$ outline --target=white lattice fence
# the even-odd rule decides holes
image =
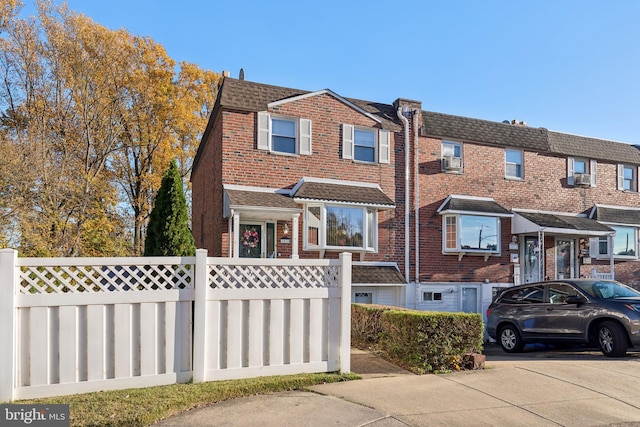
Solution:
[[[192,304],[194,296],[194,257],[176,258],[151,258],[17,259],[16,331],[16,389],[13,398],[26,398],[118,388],[168,384],[191,380],[192,334]]]
[[[230,264],[227,259],[209,258],[206,278],[208,285],[197,298],[206,309],[202,310],[207,315],[196,319],[196,347],[194,359],[194,379],[206,381],[266,375],[280,375],[307,372],[349,371],[351,254],[341,254],[340,260],[276,260],[234,259]],[[197,347],[198,342],[204,343],[202,348]]]
[[[59,265],[61,261],[52,259],[47,266],[45,261],[39,261],[38,265],[24,266],[20,267],[20,292],[25,294],[42,293],[54,293],[103,292],[193,288],[193,265],[168,265],[164,263],[160,264],[150,264],[148,259],[138,259],[144,263],[132,265],[105,264],[105,260],[99,259],[82,260],[95,265]],[[137,259],[127,259],[127,262],[133,262]]]
[[[351,255],[342,253],[340,260],[255,260],[207,257],[205,250],[198,250],[195,257],[34,259],[18,257],[16,251],[0,249],[0,401],[183,382],[279,374],[349,370]]]
[[[338,287],[338,278],[339,270],[337,265],[257,265],[253,264],[241,265],[226,265],[213,263],[209,265],[209,278],[210,286],[215,289],[286,289],[333,288]]]

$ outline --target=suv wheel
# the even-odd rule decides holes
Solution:
[[[628,345],[626,333],[621,325],[612,321],[605,321],[598,326],[597,330],[598,344],[603,354],[609,357],[617,357],[624,356],[627,351]]]
[[[503,350],[508,353],[514,353],[521,352],[524,347],[524,343],[521,338],[519,333],[515,327],[511,325],[506,325],[501,328],[498,336],[500,345]]]

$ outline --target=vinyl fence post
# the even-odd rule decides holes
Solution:
[[[341,266],[340,268],[339,285],[341,289],[341,305],[340,356],[340,371],[344,373],[350,372],[351,336],[351,293],[352,271],[352,253],[340,253],[340,260]]]
[[[0,254],[0,362],[0,401],[8,402],[12,401],[15,387],[16,371],[17,337],[17,326],[16,299],[18,283],[18,278],[16,266],[18,256],[18,252],[12,249],[1,249]]]
[[[193,320],[194,318],[193,353],[193,383],[199,383],[204,382],[206,363],[206,325],[207,321],[206,304],[206,300],[208,281],[207,250],[203,249],[197,249],[196,253],[194,307]]]

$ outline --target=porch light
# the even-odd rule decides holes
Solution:
[[[288,235],[289,233],[289,227],[287,223],[284,223],[283,228],[283,233],[284,235]]]

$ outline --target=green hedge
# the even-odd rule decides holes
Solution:
[[[353,347],[373,351],[396,364],[417,373],[449,371],[462,369],[462,355],[482,352],[484,326],[480,314],[417,311],[388,306],[357,304],[352,304],[352,318],[351,337]]]

